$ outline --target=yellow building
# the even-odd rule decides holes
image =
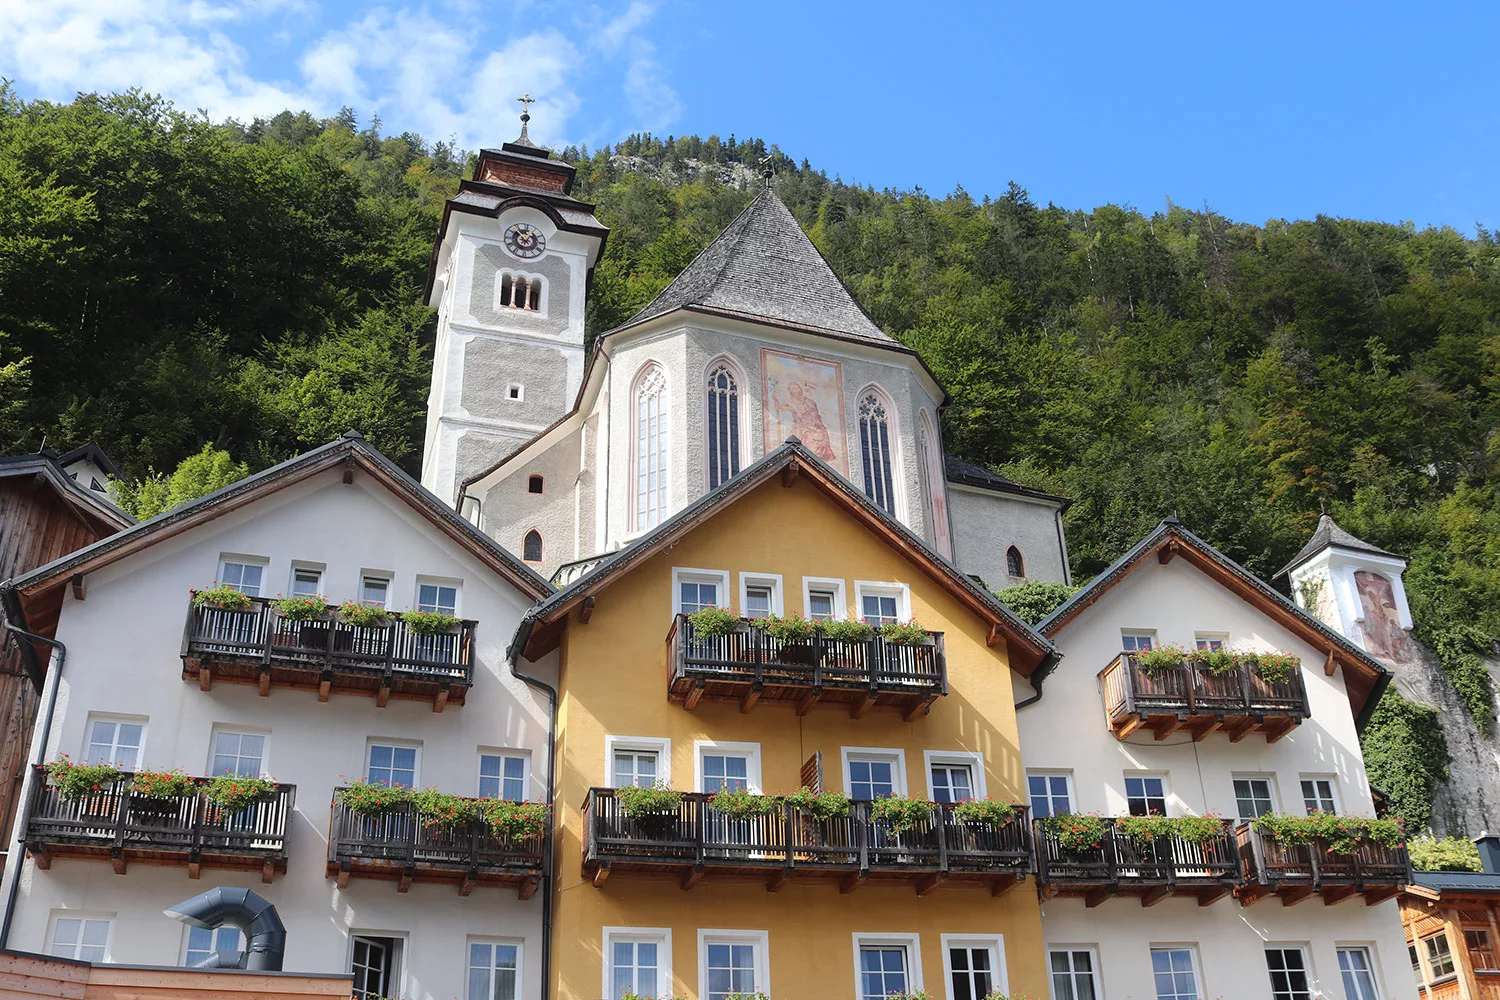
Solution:
[[[989,994],[1048,995],[1026,816],[974,823],[951,804],[966,799],[1025,802],[1012,679],[1050,668],[1056,652],[980,588],[793,440],[530,611],[512,653],[533,659],[560,647],[552,995],[562,1000],[638,995],[716,1000],[735,992],[789,1000],[868,997],[924,988],[934,999],[977,1000]],[[741,613],[918,621],[934,634],[918,645],[818,639],[782,642],[754,628],[705,638],[683,615],[703,606],[733,607]],[[821,820],[785,804],[766,815],[728,815],[707,806],[705,792],[726,788],[779,796],[805,785],[849,794],[849,814]],[[614,789],[659,783],[686,794],[660,812],[627,808]],[[871,800],[895,794],[944,803],[918,810],[907,829],[871,815]]]

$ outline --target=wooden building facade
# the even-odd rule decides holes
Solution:
[[[1477,837],[1484,872],[1416,872],[1413,883],[1401,894],[1402,922],[1414,977],[1423,1000],[1500,1000],[1500,836]]]

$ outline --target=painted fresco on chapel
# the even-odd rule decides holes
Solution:
[[[806,448],[847,476],[847,439],[844,431],[842,369],[838,363],[763,348],[761,355],[764,450],[768,452],[779,446],[790,436],[797,436]]]

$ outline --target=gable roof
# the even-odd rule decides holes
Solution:
[[[623,329],[682,308],[752,321],[769,322],[801,330],[889,346],[899,346],[866,314],[772,189],[766,187],[664,290],[619,329]]]
[[[49,451],[0,458],[0,478],[20,476],[32,476],[51,487],[65,504],[98,531],[107,534],[135,524],[135,519],[86,486],[78,483],[66,470],[64,460],[67,456],[59,457]],[[69,453],[75,462],[79,450]]]
[[[1281,577],[1329,547],[1338,547],[1392,558],[1403,559],[1400,555],[1379,548],[1356,537],[1340,527],[1328,514],[1323,512],[1313,535],[1292,560],[1278,571],[1273,578]]]
[[[991,646],[1004,637],[1009,645],[1011,667],[1027,677],[1050,670],[1060,656],[1054,645],[1019,619],[990,592],[931,549],[906,526],[897,521],[806,448],[796,437],[789,437],[785,443],[623,549],[609,555],[592,570],[531,608],[523,617],[509,652],[513,663],[520,654],[534,660],[555,647],[573,609],[651,557],[664,550],[722,510],[778,475],[787,486],[801,476],[859,520],[875,535],[896,548],[989,625]]]
[[[1036,626],[1038,631],[1050,639],[1154,554],[1163,565],[1179,555],[1203,573],[1309,644],[1329,650],[1325,671],[1331,674],[1335,665],[1344,667],[1345,686],[1358,727],[1362,728],[1392,677],[1385,667],[1332,628],[1306,612],[1257,577],[1182,526],[1175,518],[1167,518],[1130,550]]]
[[[54,635],[67,584],[151,546],[323,472],[343,467],[348,482],[356,469],[368,474],[495,572],[535,601],[554,590],[540,575],[454,511],[369,444],[358,431],[350,431],[334,441],[143,522],[1,584],[0,596],[6,615],[30,631],[47,636]]]
[[[944,459],[945,477],[949,483],[1017,495],[1059,504],[1064,511],[1073,503],[1072,499],[1051,494],[1019,484],[985,466],[945,454]]]
[[[1416,870],[1411,888],[1428,889],[1426,894],[1439,899],[1444,893],[1451,895],[1500,895],[1500,874],[1465,871],[1426,871]]]

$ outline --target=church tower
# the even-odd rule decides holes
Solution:
[[[1295,602],[1374,657],[1390,662],[1405,663],[1411,656],[1409,632],[1413,623],[1402,581],[1407,559],[1361,540],[1340,527],[1326,513],[1321,516],[1313,536],[1278,576],[1289,575]]]
[[[584,313],[590,275],[603,250],[607,229],[594,217],[594,207],[570,196],[576,170],[528,139],[529,95],[522,98],[521,135],[497,149],[480,150],[473,180],[462,180],[458,194],[447,201],[429,269],[426,302],[439,310],[422,471],[422,484],[449,503],[457,503],[458,483],[516,451],[566,414],[580,389],[584,366]]]

